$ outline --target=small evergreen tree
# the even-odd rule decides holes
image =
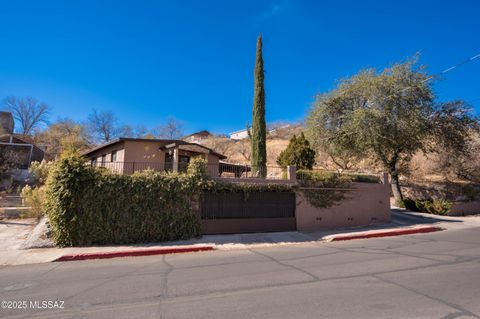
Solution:
[[[265,109],[264,69],[263,68],[262,45],[262,38],[260,34],[257,40],[256,60],[254,74],[254,93],[251,138],[251,155],[252,173],[259,177],[266,177],[266,172],[267,155],[266,152],[266,132]]]
[[[315,162],[315,151],[311,148],[308,140],[307,140],[302,132],[298,138],[294,135],[290,141],[286,149],[281,152],[277,159],[277,164],[284,168],[288,166],[296,166],[297,169],[312,169]]]

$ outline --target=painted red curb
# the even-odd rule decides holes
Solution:
[[[362,239],[382,237],[386,237],[404,235],[422,233],[427,233],[439,231],[444,230],[440,227],[424,227],[422,228],[397,230],[381,232],[355,235],[350,235],[334,237],[331,241],[341,241],[357,239]]]
[[[54,260],[54,262],[67,261],[89,260],[92,259],[105,259],[121,257],[140,256],[160,255],[164,254],[185,253],[190,252],[209,251],[214,250],[213,246],[199,246],[195,247],[175,248],[140,249],[136,250],[119,251],[109,252],[88,253],[70,254],[64,255]]]

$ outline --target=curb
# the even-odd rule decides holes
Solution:
[[[145,256],[169,254],[182,253],[205,251],[210,251],[214,250],[214,246],[197,246],[195,247],[166,248],[148,249],[142,249],[121,251],[107,252],[88,253],[68,254],[62,256],[52,261],[55,262],[86,260],[97,259],[105,259],[121,257]]]
[[[443,228],[434,226],[425,227],[410,229],[403,229],[387,231],[376,232],[361,234],[362,233],[356,234],[347,235],[341,236],[343,235],[336,236],[327,241],[342,241],[358,239],[363,239],[383,237],[387,237],[405,235],[423,233],[427,233],[439,231],[443,230]]]

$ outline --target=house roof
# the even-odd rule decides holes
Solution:
[[[205,130],[204,130],[197,132],[187,135],[181,138],[184,139],[185,139],[192,136],[202,136],[207,137],[212,135],[209,131]]]
[[[83,153],[82,155],[87,156],[92,153],[124,141],[129,141],[152,142],[160,142],[166,144],[160,148],[164,148],[167,144],[185,145],[191,145],[195,146],[200,147],[209,151],[209,153],[216,155],[221,159],[227,158],[225,155],[218,153],[211,149],[202,145],[195,143],[191,143],[181,140],[157,139],[135,138],[129,138],[121,137],[91,149]]]
[[[17,149],[27,147],[32,147],[32,155],[31,160],[38,161],[42,161],[45,156],[45,151],[24,137],[13,134],[0,134],[0,140],[1,146],[6,147],[12,147]]]
[[[3,143],[10,143],[10,142],[14,144],[25,144],[25,146],[29,146],[32,145],[35,150],[39,152],[44,153],[44,151],[33,143],[29,141],[22,136],[19,136],[15,134],[1,134],[0,137],[0,142]]]

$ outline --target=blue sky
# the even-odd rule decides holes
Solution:
[[[221,133],[243,128],[250,121],[253,90],[253,72],[256,36],[261,32],[264,38],[267,102],[267,121],[300,120],[305,116],[315,95],[333,88],[338,79],[351,75],[366,67],[382,68],[420,52],[422,63],[427,64],[430,72],[436,73],[480,52],[480,1],[308,1],[286,0],[260,1],[91,1],[21,1],[0,0],[0,98],[10,95],[33,96],[53,106],[52,121],[61,116],[83,121],[93,108],[114,111],[122,123],[152,127],[165,121],[166,117],[173,116],[185,122],[186,132],[205,129]],[[434,85],[439,100],[460,99],[471,101],[480,111],[480,58],[445,75],[444,79]]]

